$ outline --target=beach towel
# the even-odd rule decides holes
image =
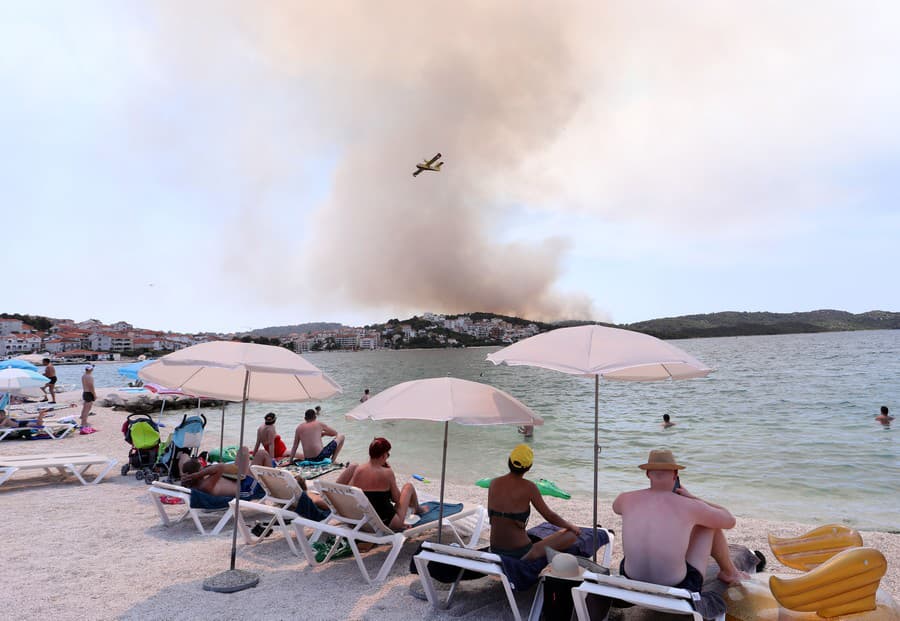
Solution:
[[[418,515],[418,520],[414,522],[415,526],[438,520],[440,512],[440,503],[435,501],[422,503],[422,506],[427,508],[426,512]],[[444,518],[460,512],[463,508],[463,503],[444,503]]]

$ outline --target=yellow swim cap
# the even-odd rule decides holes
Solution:
[[[519,444],[510,452],[509,459],[513,466],[520,468],[528,468],[532,466],[534,457],[532,449],[527,444]]]

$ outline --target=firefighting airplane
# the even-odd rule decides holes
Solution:
[[[412,173],[414,177],[425,171],[429,171],[440,172],[443,162],[434,163],[442,157],[441,153],[437,153],[432,159],[418,163],[416,165],[417,170]]]

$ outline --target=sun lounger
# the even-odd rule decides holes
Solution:
[[[45,434],[51,438],[58,440],[63,438],[70,434],[75,428],[75,424],[59,421],[52,421],[44,420],[42,426],[36,427],[16,427],[0,428],[0,442],[8,437],[14,438],[17,437],[30,437]],[[13,419],[18,421],[25,419]],[[37,420],[35,419],[26,419],[29,420]]]
[[[700,603],[700,594],[683,589],[670,587],[629,579],[622,576],[608,576],[592,572],[584,572],[584,582],[572,589],[574,606],[578,621],[591,621],[587,603],[587,596],[592,594],[624,601],[643,608],[680,615],[691,615],[695,621],[703,621],[703,616],[695,608],[695,604]],[[716,617],[717,621],[725,621],[725,612]]]
[[[83,485],[99,483],[116,464],[116,460],[94,454],[82,453],[64,453],[41,455],[4,457],[0,458],[0,485],[4,484],[16,471],[41,468],[48,474],[53,474],[55,470],[60,474],[72,473]],[[101,472],[94,477],[93,481],[86,481],[83,476],[92,465],[98,465],[105,466]]]
[[[300,557],[301,553],[293,541],[295,530],[287,525],[300,516],[286,507],[295,507],[303,495],[303,491],[293,474],[289,470],[253,465],[250,472],[267,495],[258,501],[241,501],[240,506],[242,518],[237,525],[247,545],[254,545],[274,530],[281,530],[292,552]],[[253,512],[269,516],[269,519],[258,536],[253,534],[243,518],[244,512]],[[317,541],[321,531],[316,531],[310,539],[309,544]]]
[[[436,609],[450,607],[456,589],[465,571],[498,578],[502,584],[515,621],[522,621],[514,596],[515,586],[504,570],[503,561],[499,555],[486,551],[480,551],[428,542],[424,542],[421,550],[413,559],[428,602]],[[432,562],[453,566],[460,570],[443,603],[439,601],[428,566]],[[610,567],[614,544],[614,532],[598,527],[598,535],[605,532],[608,542],[604,547],[602,562],[603,567]],[[538,588],[529,619],[540,614],[542,602],[542,589]]]
[[[203,535],[217,535],[231,519],[234,512],[232,507],[225,505],[220,509],[214,510],[191,508],[191,490],[188,488],[155,480],[148,491],[160,516],[162,523],[167,527],[180,522],[189,517],[194,523],[199,532]],[[215,516],[219,518],[212,530],[206,530],[200,517]],[[181,499],[182,504],[168,504],[162,501],[165,497]],[[165,507],[177,507],[173,516]]]
[[[418,524],[400,532],[395,532],[383,523],[367,497],[360,488],[329,482],[319,482],[318,488],[332,512],[328,521],[319,522],[301,517],[292,521],[303,553],[311,566],[320,564],[312,547],[303,530],[304,527],[311,528],[314,536],[323,532],[336,536],[334,545],[321,562],[327,562],[339,548],[342,539],[346,539],[352,551],[362,575],[368,583],[383,581],[392,568],[406,540],[438,528],[437,520]],[[465,547],[477,544],[486,519],[486,512],[482,506],[466,508],[444,518],[443,525],[450,530],[457,543]],[[358,547],[358,541],[379,545],[384,544],[391,546],[388,554],[374,578],[369,575]]]

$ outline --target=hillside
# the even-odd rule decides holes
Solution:
[[[245,334],[257,337],[274,337],[287,336],[293,333],[298,334],[303,334],[309,332],[314,332],[330,330],[337,330],[342,327],[342,323],[326,322],[312,322],[308,323],[282,326],[275,326],[251,330]]]
[[[883,329],[900,329],[900,313],[881,311],[873,311],[857,314],[835,310],[818,310],[809,312],[787,313],[749,312],[724,312],[657,319],[618,326],[666,339],[730,336],[784,334]]]

